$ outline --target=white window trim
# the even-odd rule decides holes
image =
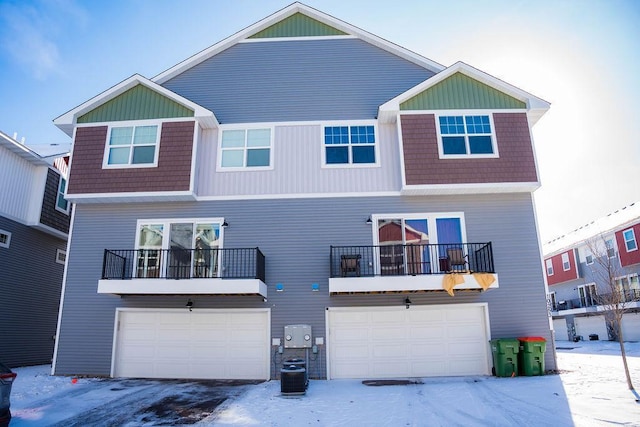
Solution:
[[[338,121],[322,122],[320,128],[321,168],[332,169],[351,169],[380,167],[380,154],[379,149],[380,145],[377,121],[375,120],[351,120],[349,121]],[[326,127],[331,127],[334,126],[345,126],[349,127],[354,126],[374,126],[374,139],[375,137],[374,149],[375,163],[358,163],[330,164],[326,164],[326,149],[327,145],[324,142],[325,137],[324,133]],[[351,150],[349,150],[349,158],[351,161]],[[349,148],[355,144],[348,143]]]
[[[380,219],[400,219],[404,220],[421,219],[426,219],[430,228],[432,223],[435,228],[435,222],[437,219],[450,218],[460,218],[461,235],[462,243],[467,243],[466,228],[464,213],[462,212],[432,212],[430,213],[413,213],[379,214],[375,214],[371,215],[372,223],[372,232],[374,245],[380,245],[379,241],[378,230],[376,225]],[[435,244],[439,243],[437,239],[437,233],[429,233],[429,244]]]
[[[638,250],[638,242],[635,235],[635,231],[632,227],[628,229],[622,231],[622,236],[624,241],[625,247],[626,253],[633,252],[637,250]],[[633,237],[630,241],[625,238],[625,233],[629,232],[630,230],[631,232]],[[635,248],[630,250],[629,251],[627,243],[633,241],[635,244]]]
[[[240,171],[245,172],[274,170],[275,133],[273,125],[264,125],[256,124],[254,125],[248,125],[240,126],[236,125],[220,126],[218,134],[216,172],[236,172]],[[222,167],[222,154],[223,150],[222,145],[222,138],[224,131],[241,130],[247,131],[257,129],[267,129],[270,131],[269,160],[269,166],[250,167],[246,166],[240,167]],[[244,162],[246,165],[246,156],[247,152],[246,141],[246,132],[245,135]]]
[[[66,261],[66,252],[65,250],[57,249],[56,252],[56,263],[64,265]],[[64,260],[63,260],[59,257],[63,256],[64,258]]]
[[[103,169],[127,169],[131,168],[135,169],[144,168],[152,168],[158,166],[158,162],[160,147],[160,142],[162,130],[162,121],[156,119],[152,120],[123,121],[114,123],[109,123],[108,128],[103,157],[103,161],[102,165]],[[157,126],[157,128],[154,157],[154,162],[146,164],[115,164],[113,165],[108,163],[111,133],[113,128],[148,126],[153,126]]]
[[[615,248],[616,246],[615,242],[615,238],[610,238],[612,239],[606,239],[605,242],[605,249],[606,253],[609,258],[615,258],[616,256],[616,252]],[[611,242],[611,246],[610,248],[608,244],[610,242]],[[610,249],[612,254],[610,256],[609,253]]]
[[[58,211],[67,215],[69,215],[70,210],[71,202],[65,199],[67,203],[67,208],[66,210],[61,208],[58,203],[58,199],[61,193],[65,198],[66,194],[66,189],[65,187],[65,192],[63,194],[60,189],[63,181],[64,179],[67,183],[68,186],[68,182],[61,174],[59,177],[59,182],[57,191],[55,199],[55,209]]]
[[[566,253],[561,254],[561,258],[563,269],[563,271],[568,271],[571,269],[571,265],[569,257],[569,254],[565,252]],[[565,264],[569,265],[565,268]]]
[[[594,262],[594,257],[592,253],[591,252],[587,252],[586,254],[585,252],[585,261],[586,265],[592,265]],[[591,258],[591,260],[589,263],[589,258]]]
[[[6,235],[7,237],[6,242],[2,243],[1,241],[0,243],[0,248],[9,248],[10,246],[11,238],[11,234],[13,233],[0,229],[0,234],[2,235]]]
[[[499,158],[498,144],[493,117],[493,112],[489,112],[481,110],[442,110],[434,114],[435,118],[435,125],[437,134],[439,159],[467,159],[490,158]],[[443,143],[440,127],[439,118],[443,116],[480,116],[478,115],[488,116],[491,129],[491,134],[493,153],[491,154],[444,154]],[[466,133],[466,122],[465,124],[465,141],[467,152],[469,151],[468,138],[469,134]]]
[[[545,261],[545,265],[547,276],[550,277],[554,275],[554,272],[553,263],[551,258],[550,258],[546,260]]]

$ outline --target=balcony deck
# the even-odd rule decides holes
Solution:
[[[105,250],[104,256],[102,277],[98,282],[98,293],[122,295],[177,295],[256,295],[267,296],[267,288],[265,282],[265,257],[258,248],[225,249],[163,249]]]
[[[330,257],[331,269],[329,283],[329,289],[332,294],[349,293],[399,292],[434,291],[448,291],[452,294],[458,290],[483,290],[499,287],[498,275],[494,271],[493,255],[490,243],[429,244],[419,245],[349,246],[332,246]]]

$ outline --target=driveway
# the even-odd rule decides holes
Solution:
[[[235,399],[247,391],[251,384],[259,384],[261,381],[203,381],[122,379],[78,379],[77,383],[72,384],[70,379],[66,378],[65,384],[59,388],[59,392],[43,393],[49,395],[39,400],[32,400],[27,408],[21,408],[19,390],[12,399],[12,409],[13,417],[11,427],[43,425],[65,426],[112,425],[126,426],[151,425],[185,425],[194,424],[212,414],[218,406],[228,399]]]

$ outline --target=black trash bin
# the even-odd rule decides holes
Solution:
[[[293,365],[289,365],[281,368],[281,393],[284,395],[301,395],[306,393],[306,386],[305,381],[306,373],[306,369]]]

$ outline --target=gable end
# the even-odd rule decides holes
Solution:
[[[344,32],[298,12],[287,18],[268,27],[249,37],[250,39],[271,38],[294,37],[310,37],[325,36],[348,35]]]
[[[185,117],[194,117],[194,111],[150,89],[143,85],[139,84],[94,109],[79,117],[77,123],[92,123],[131,120],[140,120]]]
[[[400,104],[400,110],[435,110],[458,109],[526,109],[525,103],[461,73],[458,72]]]

